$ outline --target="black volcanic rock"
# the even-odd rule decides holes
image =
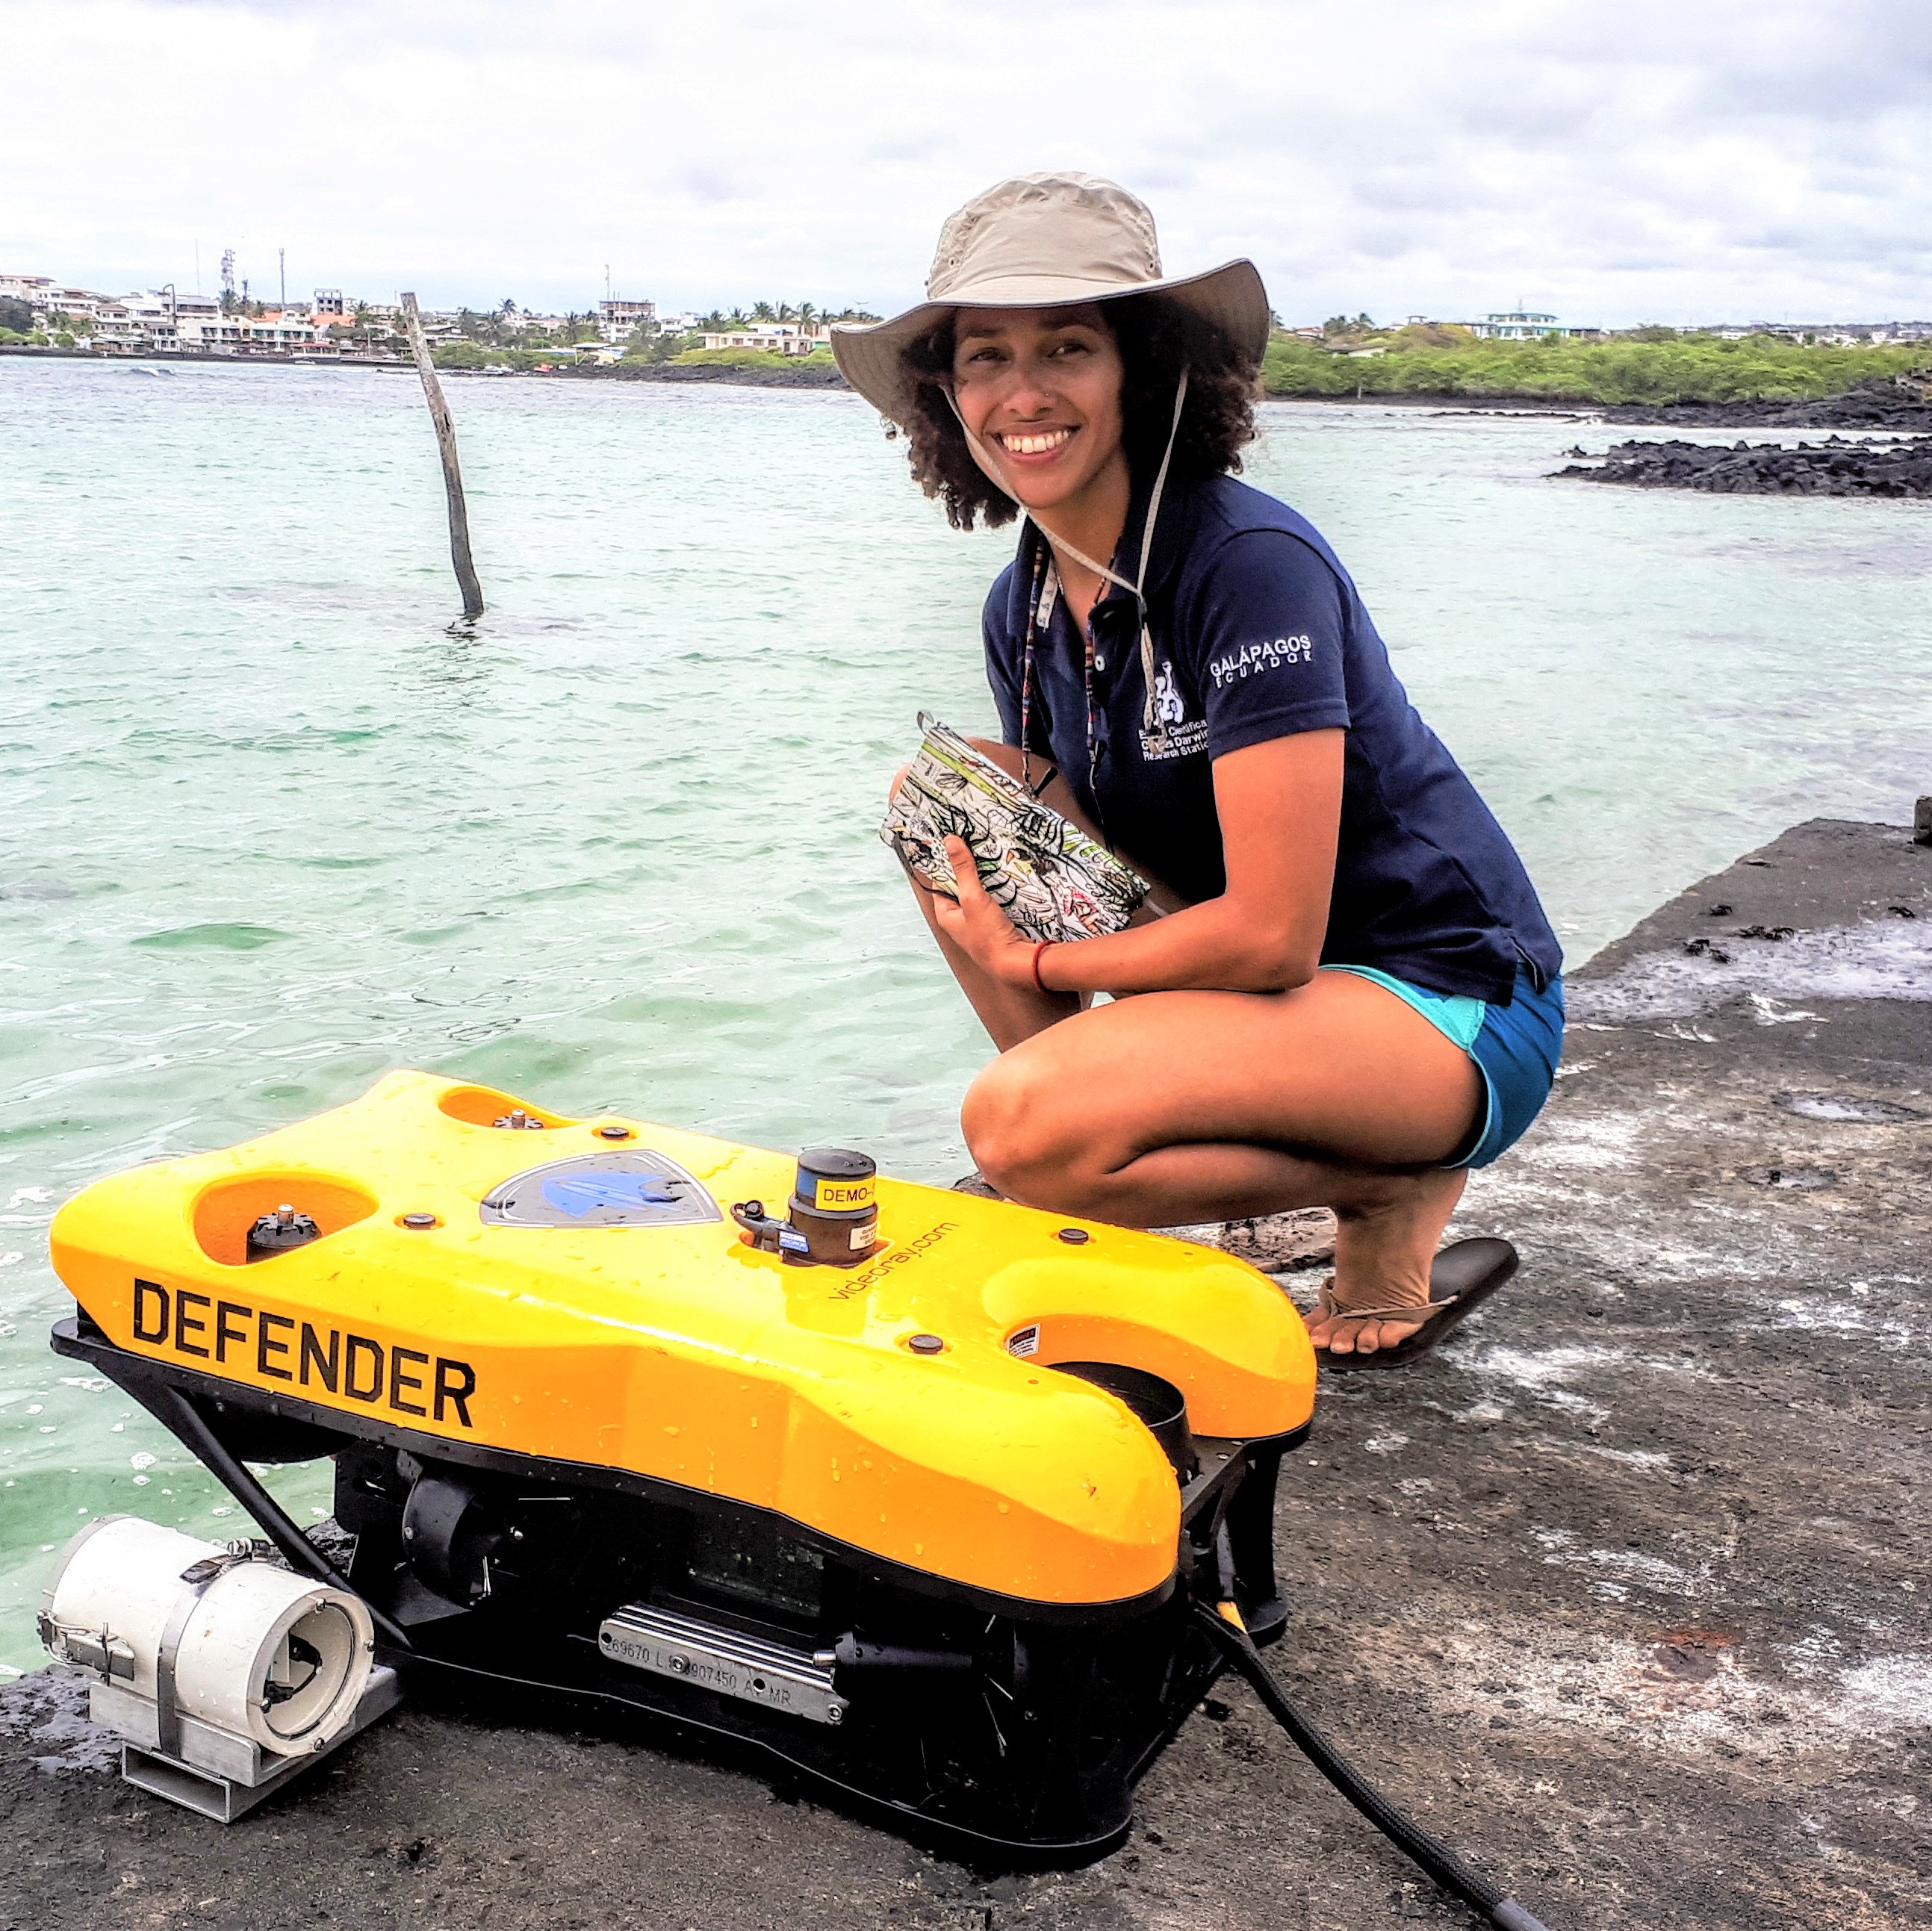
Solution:
[[[1821,444],[1755,445],[1741,440],[1728,447],[1674,439],[1664,442],[1626,441],[1588,463],[1571,463],[1556,475],[1585,481],[1647,487],[1677,487],[1718,493],[1924,498],[1932,496],[1932,436],[1880,444],[1850,441],[1834,434]]]
[[[1828,429],[1885,429],[1932,433],[1932,397],[1924,376],[1870,377],[1839,394],[1816,400],[1744,400],[1724,403],[1694,402],[1612,405],[1601,410],[1605,421],[1626,424],[1670,424],[1689,427],[1735,427]]]

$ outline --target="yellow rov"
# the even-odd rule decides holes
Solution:
[[[924,1826],[1031,1855],[1089,1855],[1125,1831],[1131,1782],[1213,1681],[1222,1659],[1189,1615],[1192,1603],[1232,1603],[1262,1640],[1282,1625],[1270,1552],[1276,1466],[1310,1422],[1316,1365],[1302,1324],[1278,1286],[1219,1251],[885,1178],[851,1156],[806,1162],[629,1119],[574,1120],[478,1087],[403,1071],[348,1105],[232,1149],[140,1168],[89,1187],[56,1218],[53,1258],[80,1306],[53,1345],[114,1378],[210,1463],[298,1564],[320,1560],[243,1465],[333,1456],[337,1561],[377,1618],[388,1657],[424,1679],[484,1689],[494,1681],[623,1704],[747,1741]]]

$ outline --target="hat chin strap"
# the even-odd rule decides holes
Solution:
[[[1134,595],[1140,616],[1140,648],[1144,676],[1143,735],[1152,744],[1166,745],[1166,724],[1156,718],[1154,656],[1144,590],[1156,523],[1189,386],[1189,372],[1184,367],[1178,379],[1169,433],[1151,492],[1144,529],[1136,580],[1130,582],[1047,529],[1022,504],[1022,517],[1038,530],[1058,560],[1064,553],[1100,577]],[[968,440],[986,466],[1004,475],[998,457],[967,424],[950,382],[940,384]]]

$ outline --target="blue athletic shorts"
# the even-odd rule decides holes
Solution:
[[[1492,1162],[1528,1129],[1548,1098],[1561,1057],[1564,1024],[1564,1001],[1560,976],[1539,991],[1526,967],[1520,968],[1511,1001],[1502,1006],[1467,997],[1438,994],[1373,968],[1340,964],[1322,968],[1368,979],[1403,1000],[1472,1057],[1481,1075],[1487,1096],[1485,1117],[1468,1149],[1445,1166],[1479,1168]]]

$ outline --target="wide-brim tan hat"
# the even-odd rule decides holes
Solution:
[[[831,330],[832,352],[844,378],[884,414],[903,424],[910,415],[916,387],[904,351],[950,311],[964,307],[1039,308],[1160,292],[1213,322],[1258,365],[1272,322],[1263,282],[1252,262],[1243,258],[1189,277],[1163,277],[1153,215],[1140,200],[1111,181],[1081,172],[1046,172],[1009,179],[977,196],[946,221],[926,285],[927,300],[890,319],[872,325],[836,324]]]

